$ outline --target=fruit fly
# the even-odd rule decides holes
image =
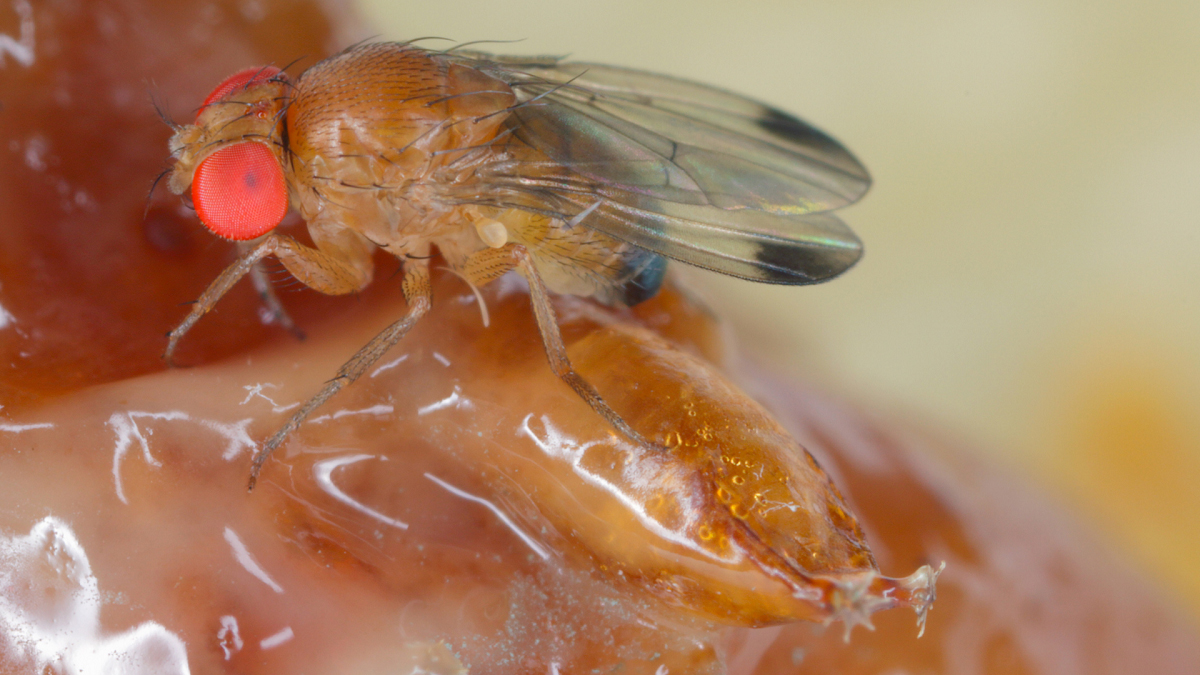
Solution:
[[[428,262],[435,248],[449,266],[475,288],[514,270],[528,280],[533,310],[552,370],[614,428],[635,442],[648,444],[571,368],[548,294],[574,294],[612,305],[633,305],[657,293],[668,258],[747,280],[781,284],[809,284],[828,280],[852,266],[861,255],[861,242],[830,211],[858,200],[871,182],[865,168],[835,140],[796,117],[746,98],[699,84],[631,69],[546,58],[502,57],[460,50],[430,51],[408,43],[367,43],[319,62],[293,81],[277,67],[249,68],[226,78],[205,100],[193,125],[177,126],[169,145],[174,160],[168,185],[176,195],[189,191],[199,218],[216,235],[242,243],[243,254],[214,280],[169,338],[165,357],[169,362],[181,338],[237,281],[274,255],[298,281],[324,294],[356,293],[372,282],[374,250],[381,248],[402,259],[406,314],[362,348],[270,438],[253,459],[251,490],[265,460],[312,411],[358,377],[404,336],[432,305]],[[273,231],[291,207],[304,218],[315,247]]]

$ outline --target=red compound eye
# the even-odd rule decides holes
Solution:
[[[288,207],[287,190],[281,167],[269,148],[258,142],[247,141],[234,144],[217,151],[201,162],[195,172],[192,185],[192,199],[201,221],[218,236],[233,240],[250,240],[263,235],[275,227],[286,214]]]
[[[201,112],[211,104],[227,96],[238,89],[262,83],[274,77],[280,73],[280,69],[272,66],[250,67],[240,71],[228,77],[213,90],[205,100],[200,110]]]

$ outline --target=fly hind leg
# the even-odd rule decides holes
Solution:
[[[515,268],[529,283],[531,302],[547,356],[552,372],[573,389],[588,405],[614,428],[628,439],[643,446],[660,447],[647,440],[630,426],[619,414],[610,407],[595,388],[576,372],[570,363],[549,293],[535,267],[532,257],[526,248],[518,244],[509,244],[500,248],[482,250],[470,256],[465,262],[460,272],[468,282],[476,286],[482,286]]]

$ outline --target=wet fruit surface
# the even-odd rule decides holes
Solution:
[[[487,672],[890,672],[1001,673],[1194,672],[1200,663],[1193,632],[1127,571],[1088,542],[1052,506],[987,469],[943,458],[952,447],[729,362],[712,319],[672,291],[630,312],[609,312],[570,298],[558,303],[573,359],[641,428],[679,449],[688,473],[654,466],[612,442],[612,432],[547,370],[522,283],[503,279],[486,294],[494,324],[482,328],[472,294],[452,277],[439,277],[434,313],[398,348],[283,446],[252,496],[243,491],[250,448],[351,353],[404,309],[389,270],[358,300],[285,292],[284,300],[310,336],[304,343],[261,321],[255,294],[241,287],[194,333],[180,357],[196,367],[166,371],[159,360],[165,333],[234,251],[208,234],[165,193],[142,219],[149,182],[162,169],[169,129],[154,118],[145,84],[168,102],[199,101],[212,82],[244,65],[324,53],[349,42],[310,4],[254,4],[96,2],[29,8],[35,39],[31,64],[4,57],[0,197],[6,206],[0,231],[0,406],[0,582],[9,604],[0,612],[0,664],[25,666],[56,650],[61,662],[98,668],[87,654],[122,653],[125,672],[209,672]],[[786,583],[764,569],[844,574],[869,564],[868,544],[883,573],[899,577],[926,563],[949,562],[925,637],[917,641],[912,613],[877,613],[875,633],[856,628],[847,646],[839,629],[805,621],[754,629],[727,627],[804,617]],[[719,551],[721,538],[742,545],[740,562],[721,568],[688,544]],[[21,36],[21,11],[0,17],[0,33]],[[726,381],[731,374],[769,408],[769,414]],[[760,471],[766,458],[782,472]]]
[[[0,11],[0,32],[30,45],[28,65],[5,54],[0,71],[4,92],[0,101],[0,203],[4,203],[0,232],[0,304],[9,318],[0,336],[0,402],[7,404],[30,397],[160,369],[163,334],[177,322],[181,309],[232,258],[233,250],[198,227],[195,215],[161,187],[146,204],[153,180],[166,166],[166,144],[172,130],[155,115],[154,100],[176,119],[189,119],[212,82],[250,61],[287,63],[299,55],[320,55],[340,47],[350,34],[338,32],[323,16],[336,5],[311,2],[231,2],[153,3],[102,0],[98,2],[8,3]],[[198,361],[229,354],[272,334],[257,317],[257,300],[248,287],[234,294],[181,357]],[[296,315],[312,316],[310,308],[331,306],[312,293],[288,299]]]

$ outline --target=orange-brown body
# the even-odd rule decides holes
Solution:
[[[352,51],[328,60],[307,71],[296,85],[286,116],[289,154],[285,166],[297,208],[312,228],[346,227],[397,255],[428,256],[430,243],[439,247],[454,264],[484,245],[470,226],[478,217],[446,199],[450,188],[471,183],[471,168],[496,152],[489,144],[516,97],[506,85],[454,64],[436,61],[428,53],[395,45],[380,45],[379,49]]]
[[[171,180],[174,192],[186,191],[196,164],[223,146],[253,138],[267,138],[284,170],[293,206],[305,220],[317,248],[348,263],[341,278],[322,285],[316,274],[283,262],[302,281],[325,292],[341,294],[359,290],[371,282],[373,249],[378,246],[401,258],[427,258],[435,247],[460,273],[469,255],[512,242],[528,247],[538,271],[551,291],[599,298],[608,303],[636,302],[653,293],[661,276],[661,263],[641,250],[594,230],[528,211],[471,204],[466,200],[482,191],[476,168],[509,160],[514,152],[526,163],[538,152],[509,138],[496,139],[517,99],[509,85],[480,71],[426,51],[395,43],[378,43],[345,52],[313,66],[295,83],[272,81],[251,86],[227,99],[233,105],[212,105],[200,112],[196,125],[184,128],[172,143],[178,161]],[[642,285],[626,286],[648,270],[650,276]],[[256,107],[256,114],[247,116],[245,106]]]

